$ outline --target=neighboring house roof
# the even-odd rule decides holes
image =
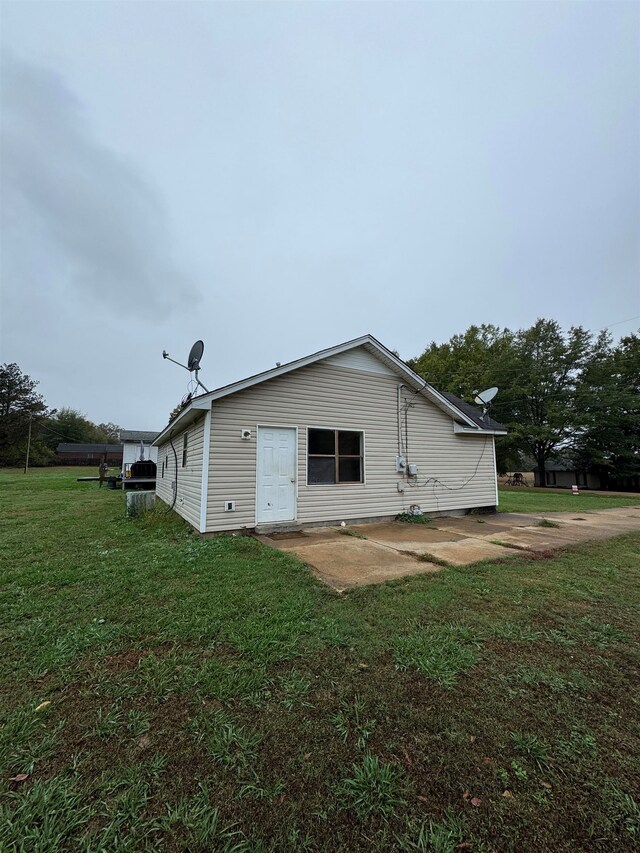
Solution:
[[[360,337],[317,352],[307,356],[227,385],[193,398],[154,440],[153,444],[161,444],[171,428],[184,428],[203,410],[208,409],[213,401],[232,394],[322,360],[358,347],[363,347],[398,374],[402,379],[428,398],[439,408],[456,420],[465,424],[465,431],[479,433],[484,432],[493,433],[497,431],[506,433],[504,426],[497,430],[488,426],[481,418],[481,413],[476,409],[473,417],[430,385],[399,358],[371,335],[365,335]],[[474,407],[464,404],[465,408],[473,409]]]
[[[158,431],[121,430],[119,435],[121,442],[135,442],[139,443],[141,441],[145,443],[152,443],[155,438],[158,434]]]
[[[60,443],[57,447],[57,453],[70,453],[74,452],[81,453],[122,453],[122,446],[119,444],[102,444],[80,443]]]
[[[545,470],[548,472],[573,472],[579,471],[583,470],[571,462],[551,461],[547,461],[545,464]],[[535,467],[534,471],[538,471]]]
[[[481,410],[474,406],[464,401],[453,393],[445,391],[441,394],[459,409],[466,414],[482,429],[496,431],[506,431],[506,427],[489,416],[484,416]]]

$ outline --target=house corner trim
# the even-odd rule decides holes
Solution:
[[[210,405],[205,415],[203,445],[202,471],[201,482],[200,511],[199,533],[206,533],[207,517],[208,488],[211,432],[211,412],[212,406]]]

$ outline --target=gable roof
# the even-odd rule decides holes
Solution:
[[[158,431],[120,430],[119,437],[122,442],[138,442],[142,441],[145,443],[152,443],[154,439],[158,434]]]
[[[363,347],[397,373],[403,380],[429,399],[439,408],[453,418],[464,425],[466,432],[495,432],[481,418],[481,413],[477,409],[474,418],[428,383],[397,356],[371,335],[368,334],[251,376],[243,380],[223,386],[210,392],[194,397],[176,417],[156,437],[153,444],[160,445],[170,430],[179,427],[184,428],[204,410],[208,409],[214,400],[225,397],[314,363],[358,347]],[[469,409],[475,408],[464,404]],[[506,431],[503,426],[499,431]]]

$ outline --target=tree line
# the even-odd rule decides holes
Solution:
[[[19,466],[24,464],[29,430],[31,425],[30,464],[34,466],[52,464],[56,458],[56,448],[59,443],[95,443],[108,444],[119,443],[120,426],[113,423],[95,424],[80,412],[70,407],[64,407],[58,410],[49,408],[44,399],[37,391],[38,382],[22,372],[16,363],[0,364],[0,466]]]
[[[540,319],[529,328],[516,330],[485,324],[471,327],[442,344],[431,342],[420,356],[409,360],[409,365],[438,390],[451,392],[472,403],[477,392],[496,385],[500,391],[490,406],[490,415],[508,428],[508,435],[496,439],[498,471],[527,470],[536,466],[544,483],[546,463],[560,458],[583,470],[596,470],[604,485],[640,475],[640,333],[631,333],[614,343],[609,331],[594,333],[579,326],[564,331],[556,321]],[[0,465],[13,466],[24,463],[29,421],[32,425],[31,461],[35,466],[52,462],[58,442],[112,443],[118,440],[119,427],[112,423],[94,424],[74,408],[51,410],[37,390],[37,382],[21,372],[17,364],[0,365]]]
[[[438,390],[448,390],[471,403],[477,392],[495,385],[500,391],[490,405],[490,415],[508,428],[509,434],[496,440],[497,465],[500,471],[527,470],[535,466],[544,484],[546,464],[551,460],[566,461],[580,470],[595,470],[604,484],[640,475],[640,336],[636,333],[624,336],[616,344],[607,330],[595,334],[579,326],[563,331],[557,321],[540,319],[530,327],[516,331],[487,324],[471,327],[443,344],[431,343],[422,354],[407,363]]]

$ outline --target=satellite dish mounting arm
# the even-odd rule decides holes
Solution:
[[[167,351],[163,350],[162,355],[164,359],[168,360],[185,369],[191,373],[195,373],[195,383],[202,388],[206,394],[208,390],[199,379],[199,361],[203,351],[200,350],[197,358],[193,358],[194,349],[196,345],[193,346],[190,355],[190,363],[194,366],[188,366],[181,363],[170,357]],[[205,348],[202,344],[202,350]]]

